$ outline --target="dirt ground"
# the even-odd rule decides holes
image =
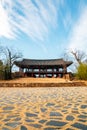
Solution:
[[[18,83],[57,83],[60,82],[58,83],[63,82],[68,82],[66,81],[70,82],[71,81],[61,78],[18,78],[20,79],[8,80],[9,81],[1,80],[0,82],[5,82]]]

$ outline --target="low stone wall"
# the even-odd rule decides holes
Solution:
[[[66,83],[0,83],[0,87],[71,87],[82,86],[86,86],[85,82],[68,82]]]

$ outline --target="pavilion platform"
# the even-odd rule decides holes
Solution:
[[[73,87],[71,86],[75,87],[76,85],[76,87],[83,86],[81,87],[87,86],[87,84],[83,81],[72,81],[61,78],[20,78],[18,79],[11,80],[5,81],[0,81],[0,87]]]

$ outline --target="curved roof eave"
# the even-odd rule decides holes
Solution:
[[[14,64],[20,67],[27,68],[25,67],[34,66],[64,66],[64,65],[68,67],[70,65],[74,62],[70,61],[65,61],[62,59],[52,59],[44,60],[30,59],[24,59],[21,61],[17,61],[13,62],[16,63]]]

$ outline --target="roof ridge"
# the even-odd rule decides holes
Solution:
[[[24,58],[23,61],[25,60],[29,60],[34,61],[32,60],[37,61],[45,61],[58,60],[63,60],[63,58],[55,59],[28,59]]]

